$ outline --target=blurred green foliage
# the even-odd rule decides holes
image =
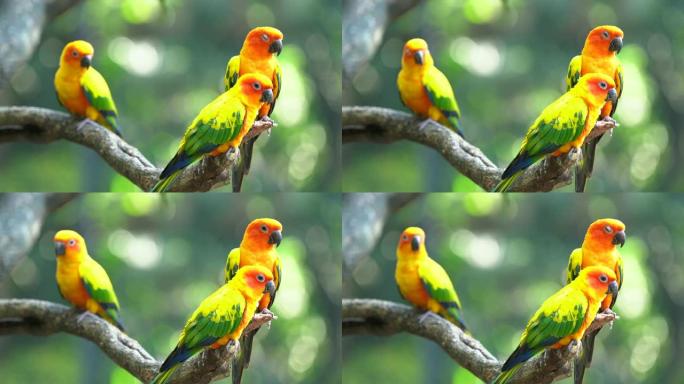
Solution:
[[[498,358],[505,359],[514,349],[527,321],[543,301],[562,286],[570,252],[581,245],[587,226],[596,219],[610,217],[621,219],[626,224],[627,242],[620,251],[624,258],[624,281],[615,310],[621,316],[611,329],[604,329],[597,338],[593,364],[584,381],[592,383],[683,383],[684,379],[681,357],[684,352],[684,258],[681,251],[684,247],[684,198],[678,195],[654,194],[588,195],[524,195],[503,196],[483,193],[467,194],[432,194],[424,196],[389,217],[382,237],[371,255],[361,260],[343,275],[343,297],[367,297],[402,302],[394,281],[396,243],[404,227],[416,225],[425,229],[428,253],[445,267],[455,285],[463,305],[465,320],[474,335]],[[445,352],[429,340],[403,333],[390,337],[353,336],[343,338],[343,368],[345,383],[391,382],[396,383],[481,383],[474,376],[451,360]]]
[[[283,51],[279,58],[283,71],[283,88],[272,117],[279,124],[270,135],[262,135],[256,145],[252,170],[243,185],[245,191],[333,191],[339,189],[339,119],[341,82],[340,67],[341,44],[340,19],[341,7],[338,0],[247,1],[113,0],[88,0],[77,5],[48,25],[42,35],[42,40],[31,61],[12,78],[11,88],[0,90],[0,105],[32,105],[62,110],[55,97],[53,79],[63,46],[71,40],[84,39],[93,43],[95,50],[94,66],[107,79],[119,111],[125,139],[160,167],[166,164],[174,153],[185,129],[202,107],[223,91],[223,76],[228,58],[239,53],[244,37],[252,27],[272,24],[285,34]],[[89,149],[65,141],[48,145],[13,143],[0,146],[0,172],[3,176],[2,189],[6,191],[136,191],[137,187],[115,172]]]
[[[462,125],[467,139],[501,167],[505,167],[513,158],[527,129],[544,108],[565,91],[564,79],[570,59],[580,53],[588,31],[598,25],[615,24],[625,31],[625,46],[619,56],[624,66],[624,91],[615,117],[620,123],[613,136],[604,138],[598,148],[594,175],[589,182],[587,191],[672,191],[684,189],[684,175],[679,170],[684,147],[679,128],[684,120],[684,29],[684,3],[676,0],[567,2],[535,0],[471,0],[450,2],[426,0],[391,24],[375,57],[344,89],[343,105],[376,105],[403,110],[396,88],[396,76],[399,70],[402,46],[409,38],[422,37],[427,40],[437,65],[450,79],[463,114]],[[391,145],[363,144],[345,145],[343,149],[343,188],[348,191],[480,191],[479,187],[457,172],[435,151],[410,142],[399,142]]]
[[[13,272],[10,278],[0,283],[0,297],[35,298],[65,303],[58,293],[54,280],[55,264],[52,237],[57,230],[67,228],[78,230],[86,239],[90,253],[108,272],[121,303],[123,320],[132,336],[157,358],[163,359],[172,349],[186,320],[199,303],[223,282],[225,261],[229,250],[239,245],[245,226],[257,217],[273,217],[283,222],[284,239],[278,251],[282,259],[283,278],[273,310],[278,316],[269,329],[262,329],[256,337],[251,366],[245,373],[245,381],[251,383],[311,383],[336,382],[340,374],[339,304],[341,287],[340,244],[340,204],[338,195],[313,194],[243,195],[211,194],[176,194],[166,197],[142,194],[90,194],[79,197],[49,217],[32,252]],[[47,338],[17,335],[0,337],[0,370],[3,384],[38,383],[137,383],[133,377],[114,363],[92,343],[70,335],[58,334]]]

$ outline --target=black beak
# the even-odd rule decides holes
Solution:
[[[264,293],[269,293],[272,298],[275,295],[276,287],[273,281],[271,280],[266,284],[265,289],[263,292]]]
[[[82,68],[88,68],[91,66],[92,60],[92,55],[87,55],[83,57],[80,62]]]
[[[606,101],[612,101],[613,103],[617,102],[617,93],[615,89],[613,88],[609,90],[609,91],[606,98]]]
[[[269,237],[268,243],[271,244],[275,244],[277,248],[278,245],[279,246],[282,240],[282,235],[281,231],[277,230],[275,231],[273,231]]]
[[[626,234],[624,231],[620,231],[616,233],[615,234],[612,240],[612,244],[616,245],[620,244],[621,247],[623,247],[626,241]]]
[[[414,236],[411,241],[411,247],[413,251],[418,251],[420,247],[420,243],[421,241],[420,236]]]
[[[618,289],[619,291],[618,285],[616,281],[612,281],[609,285],[608,288],[608,292],[611,294],[612,298],[612,303],[615,303],[617,299],[618,295]]]
[[[61,242],[54,242],[56,256],[62,256],[64,255],[66,251],[65,244]]]
[[[618,53],[620,52],[623,46],[623,42],[621,37],[616,37],[610,42],[609,49],[610,51],[614,51]]]
[[[271,89],[266,89],[262,94],[261,100],[259,101],[268,103],[272,102],[273,98],[273,93]]]
[[[272,42],[269,46],[269,52],[271,53],[275,53],[278,55],[280,54],[283,48],[283,44],[282,39],[280,39]]]
[[[418,51],[414,53],[414,59],[417,65],[422,65],[424,61],[424,55],[423,51]]]

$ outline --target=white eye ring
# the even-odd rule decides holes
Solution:
[[[607,233],[612,233],[613,231],[612,227],[611,227],[607,225],[607,226],[604,227],[604,231]]]
[[[75,50],[74,49],[71,53],[71,54],[73,57],[77,57],[79,56],[79,52]]]
[[[261,84],[257,82],[253,83],[253,87],[256,91],[257,90],[261,89]],[[262,228],[265,228],[265,226],[262,226]]]
[[[259,273],[256,277],[256,279],[260,282],[264,282],[265,280],[265,279],[264,275],[260,274]]]
[[[603,31],[602,34],[603,39],[608,39],[610,37],[608,31]]]
[[[607,88],[607,84],[605,82],[601,82],[600,81],[599,86],[601,89],[605,89]]]
[[[407,235],[403,235],[402,238],[402,240],[407,241],[408,240],[408,236]]]
[[[606,283],[608,280],[607,276],[603,274],[599,276],[599,280],[604,283]]]
[[[267,233],[268,231],[268,227],[266,225],[262,225],[260,228],[260,229],[263,233]]]
[[[68,245],[70,246],[74,246],[76,243],[77,242],[73,239],[71,239],[68,241]]]
[[[269,36],[266,34],[262,34],[261,37],[261,39],[265,42],[269,41]]]

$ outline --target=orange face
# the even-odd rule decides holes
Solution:
[[[580,77],[580,83],[583,83],[588,92],[598,97],[602,100],[617,102],[617,93],[615,89],[615,81],[606,75],[597,73],[590,73]]]
[[[425,40],[419,38],[415,38],[406,42],[403,51],[402,62],[408,64],[423,65],[429,55],[429,51],[428,46]]]
[[[82,236],[76,232],[71,230],[61,230],[54,235],[55,252],[57,257],[64,257],[71,258],[76,257],[86,250],[85,242]]]
[[[590,266],[581,271],[580,277],[583,273],[585,275],[589,286],[602,293],[611,293],[615,299],[617,298],[618,286],[615,273],[608,268],[603,266]]]
[[[588,35],[585,45],[587,44],[598,49],[603,52],[612,52],[619,53],[622,48],[624,34],[622,30],[615,26],[606,25],[594,28]]]
[[[268,248],[275,246],[279,246],[282,239],[282,224],[276,220],[267,218],[253,220],[247,227],[245,233],[245,238],[249,238],[252,243]]]
[[[281,53],[283,46],[283,33],[278,29],[271,27],[258,27],[251,30],[248,34],[245,40],[245,44],[251,48],[257,53],[265,54],[269,55],[274,54],[278,55]]]
[[[63,50],[61,57],[61,62],[71,66],[79,66],[85,68],[87,68],[91,66],[94,53],[94,47],[89,43],[82,40],[76,40],[78,41],[73,41],[67,44]]]
[[[255,73],[251,73],[241,76],[238,80],[237,85],[242,92],[250,101],[253,104],[272,102],[273,98],[273,86],[271,80],[263,75]]]
[[[614,219],[601,219],[592,223],[588,229],[587,234],[604,246],[611,247],[618,245],[623,246],[626,240],[625,225],[621,221]]]
[[[237,278],[240,278],[240,275],[243,275],[243,278],[247,286],[256,292],[263,293],[269,292],[272,296],[275,292],[275,285],[273,282],[273,278],[272,273],[262,266],[247,266],[238,270]]]
[[[421,228],[417,227],[407,227],[402,233],[400,237],[398,247],[402,252],[406,254],[410,254],[418,252],[424,245],[425,241],[425,233]]]

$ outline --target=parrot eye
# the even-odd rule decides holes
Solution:
[[[71,54],[73,57],[77,57],[79,56],[79,52],[75,50],[74,49],[71,53]]]
[[[607,87],[607,83],[602,81],[600,83],[599,81],[599,86],[600,88],[605,90]]]
[[[603,31],[602,34],[603,39],[608,39],[610,36],[608,32],[609,31]]]
[[[69,247],[70,246],[72,246],[76,245],[76,241],[74,239],[70,239],[68,242]]]
[[[257,82],[253,83],[253,88],[256,90],[260,90],[261,88],[261,84]]]
[[[266,225],[262,225],[260,228],[260,229],[263,233],[267,233],[268,231],[268,227]]]
[[[599,281],[603,283],[606,283],[608,281],[608,277],[604,274],[601,274],[599,277]]]
[[[405,233],[402,237],[403,242],[404,241],[408,241],[408,237]]]
[[[265,280],[265,278],[263,274],[258,274],[256,277],[257,281],[260,282],[264,282]]]
[[[611,227],[607,225],[607,226],[604,227],[604,231],[609,234],[613,232],[613,231],[612,227]]]
[[[265,42],[269,41],[269,36],[266,34],[262,34],[261,37],[261,39]]]

